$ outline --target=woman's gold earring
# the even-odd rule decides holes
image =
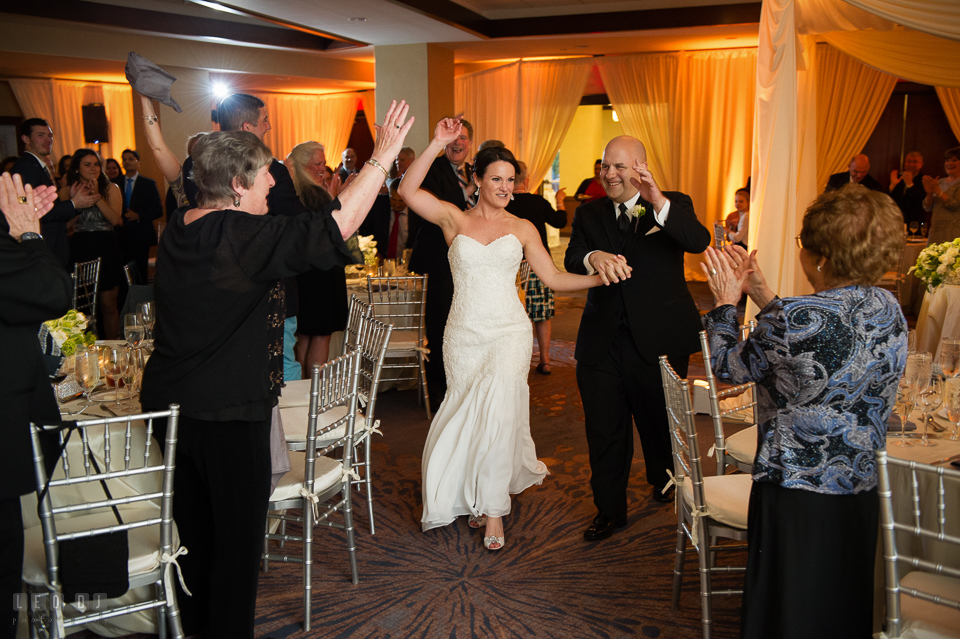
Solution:
[[[817,268],[818,272],[822,272],[822,265],[818,265]]]

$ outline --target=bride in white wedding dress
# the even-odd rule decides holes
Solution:
[[[524,256],[541,281],[556,291],[572,291],[610,283],[600,275],[587,276],[560,272],[543,246],[535,226],[506,212],[505,208],[512,195],[517,164],[511,152],[503,148],[487,148],[476,155],[474,167],[478,204],[465,212],[419,188],[432,163],[446,145],[457,139],[461,130],[460,120],[447,118],[438,123],[432,142],[407,170],[398,190],[410,209],[441,228],[450,248],[448,253],[455,289],[444,337],[444,364],[448,385],[446,395],[434,418],[427,436],[422,462],[423,530],[448,525],[458,516],[468,515],[471,528],[486,525],[484,545],[494,551],[505,546],[502,517],[510,513],[511,495],[540,482],[549,470],[537,459],[529,425],[529,391],[527,383],[532,349],[532,327],[515,289],[515,277]]]

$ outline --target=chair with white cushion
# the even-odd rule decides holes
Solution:
[[[373,316],[385,323],[393,326],[393,332],[386,356],[387,360],[401,360],[396,363],[384,363],[383,369],[396,371],[414,369],[415,373],[411,376],[401,377],[390,376],[390,381],[417,381],[419,390],[418,401],[424,403],[428,420],[432,419],[427,382],[424,363],[429,353],[425,332],[425,322],[424,317],[428,275],[395,277],[367,277],[369,302],[373,307]]]
[[[362,408],[356,414],[357,424],[353,441],[354,448],[353,467],[359,479],[353,479],[354,485],[364,485],[371,534],[375,534],[372,488],[372,470],[370,440],[373,433],[381,434],[375,412],[378,390],[383,363],[393,328],[371,317],[361,316],[356,325],[356,337],[353,345],[347,345],[347,353],[357,349],[361,355],[359,363],[358,400]],[[289,450],[305,450],[307,434],[307,407],[289,407],[280,409],[286,440]],[[322,429],[327,424],[343,417],[344,408],[336,408],[325,413],[319,417],[318,428]],[[342,437],[343,426],[341,428],[318,435],[317,445],[323,447]]]
[[[110,624],[125,616],[123,623],[144,625],[143,630],[177,638],[183,637],[174,583],[179,571],[175,558],[182,553],[172,513],[173,486],[179,407],[171,404],[169,410],[127,416],[84,420],[62,427],[31,426],[36,481],[39,521],[32,520],[33,499],[25,500],[25,538],[23,580],[28,593],[27,606],[32,636],[61,638],[91,624],[101,635],[118,629]],[[154,441],[154,421],[167,419],[163,455]],[[45,463],[43,441],[57,442],[59,459]],[[98,578],[93,576],[109,564],[116,570]],[[109,553],[122,548],[126,541],[127,557]],[[47,468],[54,469],[48,482]]]
[[[687,380],[679,378],[668,362],[666,356],[661,356],[660,362],[674,461],[674,475],[671,482],[677,485],[676,496],[678,517],[676,554],[673,585],[673,608],[679,607],[687,537],[698,554],[699,564],[702,626],[704,639],[711,639],[711,599],[713,595],[742,595],[742,590],[714,590],[711,581],[714,574],[744,573],[745,568],[738,566],[716,566],[715,556],[718,551],[746,549],[749,495],[752,487],[752,476],[744,474],[703,477],[696,428],[694,422],[690,390]],[[711,541],[716,538],[726,538],[740,543],[720,545]]]
[[[890,639],[905,637],[960,637],[960,499],[960,471],[889,456],[884,449],[875,453],[878,466],[881,532],[883,547],[886,598],[885,631],[881,636]],[[897,466],[897,472],[892,472],[891,466]]]
[[[263,571],[268,571],[270,561],[301,563],[304,569],[304,631],[309,632],[312,603],[312,551],[314,526],[321,525],[345,531],[352,583],[359,582],[352,513],[353,439],[357,411],[359,351],[354,351],[313,369],[305,444],[300,453],[291,455],[291,471],[283,476],[270,497],[268,517],[285,522],[296,522],[302,524],[302,535],[288,535],[285,526],[277,533],[266,532],[262,561]],[[301,552],[292,554],[287,551],[287,542],[301,542]],[[322,446],[317,442],[335,431],[339,435],[328,444]],[[342,513],[343,523],[330,521],[336,512]],[[300,515],[287,514],[287,510],[300,510]],[[280,542],[280,547],[272,547],[270,541]],[[330,455],[339,451],[339,457]],[[339,415],[333,419],[327,419],[332,415]]]
[[[708,389],[710,413],[713,421],[715,442],[713,449],[717,456],[716,475],[725,475],[729,466],[748,474],[752,473],[752,468],[757,448],[757,427],[755,423],[756,385],[752,382],[720,390],[712,370],[709,338],[706,331],[700,331],[700,338]],[[727,437],[724,430],[724,420],[738,419],[743,421],[754,422],[754,425]],[[756,321],[751,321],[748,325],[741,327],[741,338],[754,330]]]

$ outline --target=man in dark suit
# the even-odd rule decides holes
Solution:
[[[0,296],[0,350],[3,354],[3,364],[0,368],[0,431],[3,441],[0,451],[0,594],[9,607],[0,637],[13,639],[17,633],[16,596],[20,593],[24,543],[20,496],[35,490],[29,423],[56,423],[59,419],[59,412],[37,338],[40,322],[63,316],[71,307],[73,286],[71,279],[39,234],[40,226],[35,206],[42,212],[49,211],[57,192],[51,187],[45,198],[43,187],[38,188],[33,201],[21,205],[15,198],[24,193],[23,188],[16,189],[14,181],[6,176],[0,189]]]
[[[640,141],[627,135],[613,139],[604,150],[600,179],[608,195],[580,206],[575,215],[565,261],[566,271],[583,274],[601,273],[619,285],[593,288],[589,291],[576,344],[577,380],[584,410],[592,476],[591,483],[598,514],[583,535],[587,541],[602,540],[627,523],[627,489],[633,452],[632,418],[640,435],[647,475],[657,501],[670,501],[670,494],[663,494],[673,462],[658,358],[665,354],[679,375],[686,377],[689,355],[699,349],[700,316],[684,279],[684,253],[702,253],[710,243],[710,233],[697,219],[690,197],[678,192],[661,192],[646,166],[645,148]],[[628,280],[615,256],[623,255],[634,272]]]
[[[401,257],[406,246],[408,234],[408,210],[404,201],[398,192],[399,180],[391,182],[388,188],[388,195],[378,195],[370,212],[359,228],[359,234],[364,236],[373,235],[376,242],[377,253],[383,259],[396,259]]]
[[[917,222],[923,224],[928,224],[927,212],[923,209],[923,201],[927,194],[923,187],[921,170],[923,165],[923,155],[917,151],[912,151],[905,156],[902,174],[895,169],[891,172],[889,188],[890,195],[900,209],[906,223]]]
[[[150,247],[157,245],[157,235],[153,222],[161,217],[163,212],[160,196],[155,181],[139,174],[140,158],[138,151],[127,149],[122,152],[121,158],[125,176],[117,180],[123,197],[122,214],[123,222],[120,234],[121,244],[125,261],[134,260],[142,282],[146,282]]]
[[[446,392],[446,380],[443,362],[443,337],[453,295],[453,284],[451,271],[447,255],[448,247],[440,227],[421,218],[412,211],[408,221],[408,237],[414,238],[409,268],[416,273],[429,275],[427,301],[425,312],[426,334],[431,355],[425,366],[433,411],[440,404]],[[468,209],[468,199],[473,193],[473,183],[465,165],[470,154],[473,132],[472,126],[465,120],[461,120],[463,126],[459,138],[445,147],[444,154],[434,160],[420,188],[430,191],[439,199],[453,204],[462,210]]]
[[[41,186],[55,186],[45,161],[49,157],[53,141],[53,132],[45,120],[38,118],[29,118],[21,124],[20,133],[25,149],[25,153],[14,166],[11,173],[20,175],[24,184],[28,184],[35,188]],[[67,270],[71,270],[70,255],[66,224],[76,216],[78,210],[91,206],[100,198],[99,194],[87,192],[78,181],[71,188],[71,200],[58,200],[51,210],[41,220],[41,227],[43,238],[61,265]]]
[[[342,153],[342,161],[338,172],[342,183],[344,183],[351,175],[359,172],[359,171],[356,165],[357,159],[357,155],[354,149],[347,147]]]
[[[838,189],[847,184],[854,183],[859,183],[869,189],[882,192],[883,188],[876,179],[869,175],[870,163],[868,156],[862,154],[858,154],[852,158],[847,172],[838,173],[831,175],[825,188],[825,192]]]
[[[223,99],[218,106],[217,115],[221,131],[250,131],[261,140],[271,127],[265,103],[257,97],[246,94],[233,94]],[[294,215],[306,211],[296,192],[290,173],[283,163],[274,157],[268,171],[275,181],[267,197],[269,215]],[[301,368],[294,355],[296,320],[299,305],[298,292],[295,278],[284,279],[286,314],[284,336],[284,381],[301,379]],[[183,166],[184,190],[192,207],[197,207],[197,188],[191,177],[193,169],[193,157],[188,157]]]

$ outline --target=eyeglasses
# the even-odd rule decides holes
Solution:
[[[798,234],[795,238],[796,244],[799,249],[803,249],[803,244],[801,238],[801,234]]]

